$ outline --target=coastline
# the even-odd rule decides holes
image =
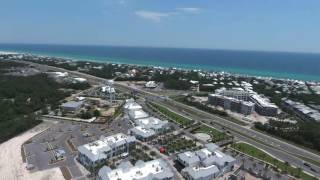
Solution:
[[[227,67],[220,67],[209,65],[184,64],[170,63],[166,63],[160,62],[156,60],[151,60],[147,62],[144,60],[139,60],[120,58],[103,57],[93,56],[73,55],[71,54],[69,55],[61,53],[47,53],[31,51],[11,50],[1,50],[0,48],[0,53],[11,54],[28,54],[38,56],[59,58],[72,61],[84,61],[100,63],[104,63],[121,64],[141,66],[156,67],[171,68],[175,68],[183,70],[201,70],[211,72],[222,72],[229,73],[233,75],[242,76],[256,77],[263,78],[268,78],[286,80],[291,80],[312,81],[316,81],[320,82],[320,76],[305,74],[296,74],[284,72],[279,72],[265,71],[250,69],[237,68]]]

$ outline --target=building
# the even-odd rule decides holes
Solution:
[[[128,153],[131,148],[135,145],[136,140],[134,136],[128,136],[122,133],[120,133],[107,137],[101,136],[99,140],[78,147],[79,154],[78,159],[81,164],[88,168],[93,168],[102,163],[104,163],[109,160],[122,154],[127,153]]]
[[[224,96],[229,97],[243,101],[249,101],[249,92],[245,91],[241,88],[233,88],[228,90],[224,89],[219,91],[218,94]]]
[[[129,110],[128,114],[130,119],[134,121],[138,119],[141,119],[149,117],[149,116],[145,111],[141,110]]]
[[[250,96],[251,100],[251,101],[255,103],[255,111],[261,115],[266,116],[276,116],[278,113],[278,108],[275,104],[271,103],[270,102],[269,100],[260,96],[256,94],[254,94]]]
[[[194,152],[188,151],[186,152],[185,152],[178,154],[176,160],[185,167],[191,167],[198,166],[200,163],[200,159]]]
[[[242,101],[241,104],[241,114],[248,115],[252,114],[254,110],[255,104],[251,102],[247,101]]]
[[[157,86],[158,85],[154,82],[156,81],[148,81],[145,85],[146,88],[156,88]]]
[[[109,94],[115,93],[116,92],[114,87],[108,85],[106,86],[101,87],[101,91],[104,93]]]
[[[154,130],[157,133],[162,133],[166,131],[169,125],[168,121],[163,121],[157,118],[153,117],[149,117],[145,118],[135,119],[134,122],[137,126],[141,126],[145,128]]]
[[[137,103],[133,100],[135,99],[127,99],[125,104],[124,107],[124,112],[126,112],[131,120],[133,120],[133,121],[137,119],[146,118],[150,116],[144,111],[143,110],[141,106]]]
[[[212,166],[204,167],[196,167],[198,166],[192,167],[188,167],[184,168],[181,172],[182,176],[187,180],[211,180],[216,178],[219,174],[219,169],[214,165],[210,165]]]
[[[154,130],[145,128],[146,127],[141,126],[137,126],[131,129],[130,130],[130,134],[134,136],[138,139],[142,141],[148,141],[152,139],[153,139],[156,134],[156,132]]]
[[[213,105],[222,107],[225,109],[231,110],[231,111],[240,113],[246,115],[250,115],[254,110],[255,104],[253,103],[252,102],[239,100],[232,97],[225,96],[217,94],[209,94],[208,99],[208,103]]]
[[[78,77],[72,79],[75,81],[73,82],[78,83],[86,83],[87,81],[87,79]]]
[[[220,151],[216,145],[211,143],[205,145],[205,148],[192,152],[188,151],[183,153],[178,154],[176,160],[182,164],[185,168],[182,171],[182,175],[187,179],[197,180],[208,179],[212,179],[224,174],[233,170],[236,160],[232,157]]]
[[[303,104],[299,102],[297,102],[287,99],[282,99],[282,104],[285,110],[288,110],[293,112],[299,117],[304,120],[311,120],[315,121],[320,122],[320,112]]]
[[[75,112],[79,110],[80,110],[84,103],[84,101],[71,101],[61,104],[61,106],[60,106],[63,111],[70,112]]]
[[[126,180],[152,180],[169,180],[173,179],[174,175],[172,171],[165,162],[161,159],[157,159],[151,161],[145,162],[141,161],[141,160],[136,163],[134,167],[130,162],[121,163],[118,167],[118,168],[113,170],[110,168],[106,166],[103,167],[99,170],[98,175],[100,180],[121,180],[119,179]]]
[[[142,110],[142,108],[139,104],[134,101],[134,99],[130,98],[132,99],[127,99],[123,107],[124,107],[124,111],[127,113],[130,111]]]

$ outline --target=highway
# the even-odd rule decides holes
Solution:
[[[120,89],[128,91],[134,91],[146,97],[151,98],[155,101],[163,105],[168,107],[172,110],[188,116],[197,121],[210,124],[210,122],[213,122],[215,127],[218,125],[230,131],[232,135],[233,135],[240,140],[254,145],[266,151],[276,157],[284,161],[288,162],[292,165],[299,167],[313,175],[320,177],[320,168],[313,164],[310,166],[318,172],[311,171],[310,168],[303,165],[303,160],[299,157],[304,157],[320,162],[320,157],[319,155],[301,148],[275,138],[256,131],[232,122],[217,116],[183,104],[153,93],[127,86],[125,83],[115,82],[115,86]],[[28,62],[24,62],[40,68],[44,70],[51,70],[65,72],[81,77],[86,78],[89,82],[97,84],[101,83],[105,83],[107,79],[105,79],[82,73],[74,71],[70,71],[60,68],[44,65]],[[187,114],[186,112],[192,112]]]

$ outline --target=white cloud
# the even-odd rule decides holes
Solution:
[[[170,12],[163,12],[151,11],[143,10],[139,11],[135,11],[135,15],[136,15],[141,18],[148,20],[150,20],[154,22],[160,22],[163,18],[167,18],[171,16],[186,14],[196,14],[200,13],[201,9],[200,8],[192,7],[185,7],[181,8],[177,8]]]
[[[154,22],[160,22],[162,18],[166,18],[168,17],[176,14],[176,12],[163,12],[147,11],[135,11],[135,15],[139,16],[141,18],[153,21]]]
[[[181,11],[182,12],[196,14],[200,12],[202,10],[200,8],[192,7],[184,7],[180,8],[176,8],[177,11]]]

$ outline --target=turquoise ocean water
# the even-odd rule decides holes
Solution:
[[[320,54],[302,53],[270,52],[248,51],[222,50],[198,49],[159,48],[133,47],[96,46],[57,45],[40,45],[18,44],[0,44],[0,51],[8,51],[48,56],[52,56],[68,58],[75,60],[82,60],[100,62],[106,62],[154,66],[171,67],[190,69],[199,69],[213,71],[224,71],[239,74],[258,76],[263,76],[279,78],[286,78],[302,80],[313,80],[320,81]]]

